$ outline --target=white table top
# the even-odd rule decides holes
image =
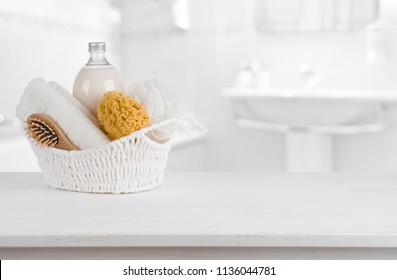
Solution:
[[[41,173],[0,173],[0,247],[61,247],[65,246],[84,247],[122,246],[153,247],[171,246],[178,247],[211,247],[215,246],[236,247],[274,247],[397,247],[397,174],[390,173],[378,174],[253,173],[168,173],[161,188],[145,193],[117,195],[89,194],[57,190],[47,187]]]

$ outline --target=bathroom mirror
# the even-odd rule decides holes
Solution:
[[[260,32],[285,31],[302,32],[315,31],[313,32],[342,31],[359,31],[364,29],[377,19],[379,8],[379,0],[283,0],[255,0],[255,11],[254,20],[255,28]]]

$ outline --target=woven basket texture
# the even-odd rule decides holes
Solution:
[[[67,151],[49,147],[44,147],[37,144],[33,139],[29,138],[32,148],[38,160],[39,165],[49,186],[53,188],[82,192],[103,193],[132,193],[146,191],[156,188],[162,183],[170,149],[170,145],[169,141],[162,144],[156,142],[149,138],[146,134],[150,131],[158,127],[178,122],[178,120],[172,119],[144,128],[129,135],[99,147],[95,148],[77,151]]]

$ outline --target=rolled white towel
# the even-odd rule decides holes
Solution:
[[[64,89],[54,83],[50,84],[41,78],[36,78],[29,83],[16,109],[16,114],[21,122],[25,122],[30,115],[35,113],[39,113],[47,115],[53,119],[62,129],[66,135],[75,145],[81,149],[87,149],[100,146],[110,142],[106,135],[99,129],[98,123],[88,110],[84,110],[78,102]]]
[[[100,128],[100,125],[96,117],[81,103],[75,98],[73,97],[71,93],[70,93],[63,87],[56,82],[54,81],[50,81],[49,84],[50,85],[54,88],[60,93],[73,104],[83,113],[88,117],[93,124],[99,128]]]

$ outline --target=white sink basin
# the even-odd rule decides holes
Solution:
[[[397,103],[397,90],[366,90],[322,89],[318,88],[308,89],[283,89],[279,88],[261,89],[249,89],[227,88],[222,91],[225,96],[231,99],[233,106],[233,110],[237,117],[247,119],[294,126],[330,126],[350,124],[362,124],[374,122],[374,119],[378,118],[383,105],[389,103]]]
[[[397,104],[397,90],[357,90],[323,89],[316,88],[312,89],[247,89],[227,88],[223,90],[223,95],[231,100],[233,112],[238,125],[246,128],[284,132],[286,137],[285,143],[286,171],[298,171],[311,172],[315,171],[326,172],[334,170],[333,163],[333,157],[332,134],[353,134],[367,132],[377,132],[384,129],[386,116],[385,111],[388,105],[393,103]]]

